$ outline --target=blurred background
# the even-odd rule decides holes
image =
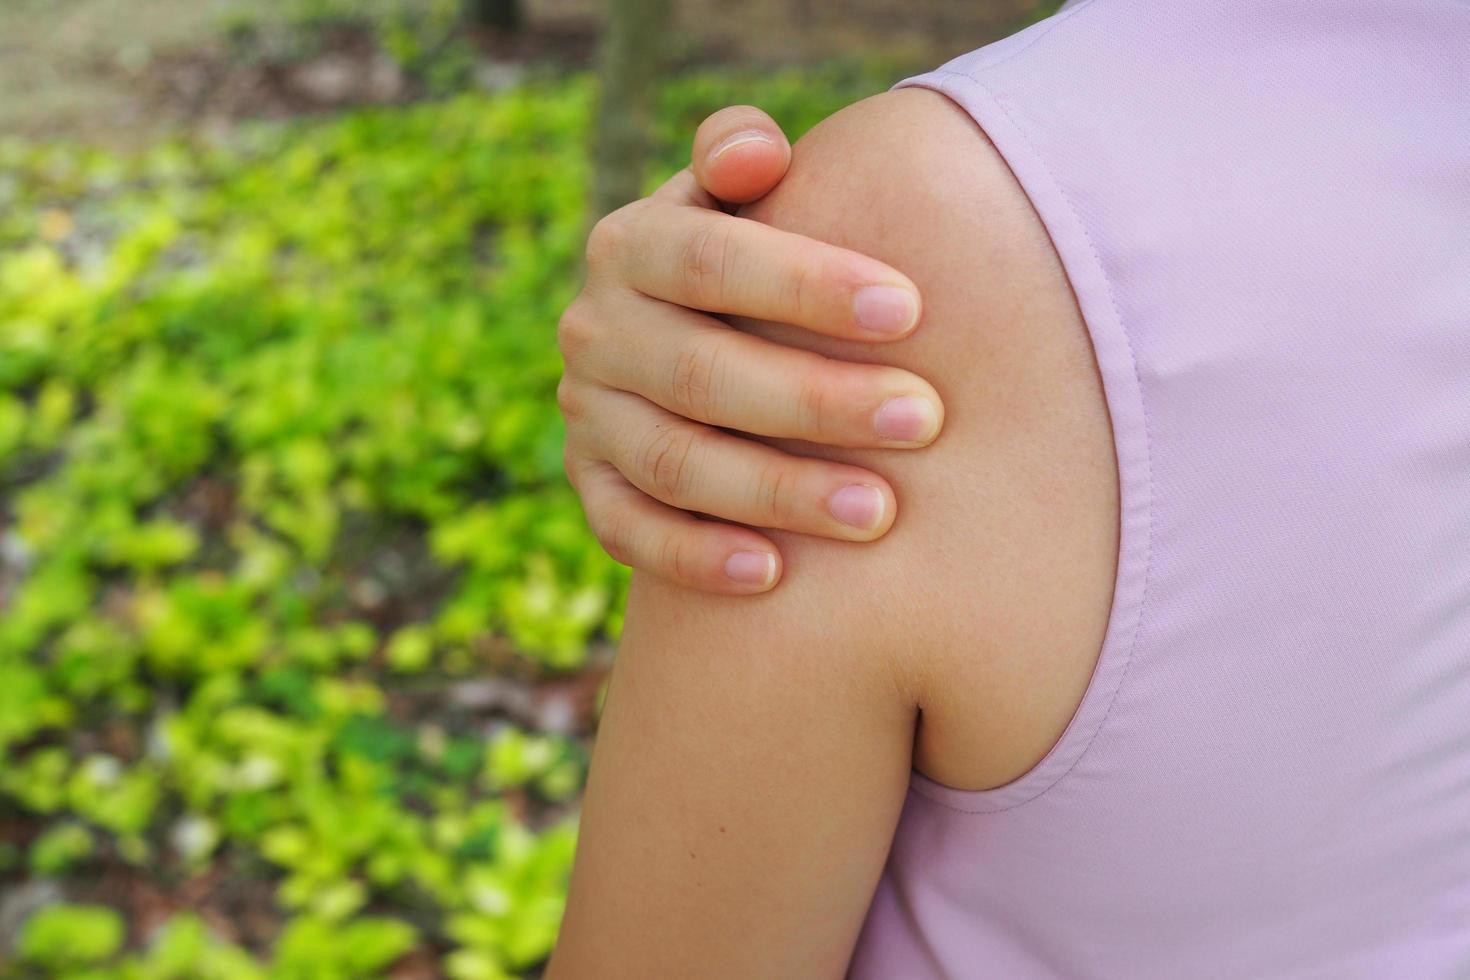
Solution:
[[[600,553],[561,474],[554,323],[578,287],[581,243],[589,222],[685,165],[693,130],[706,113],[735,102],[763,106],[795,137],[833,110],[1051,13],[1056,3],[1001,0],[0,0],[0,977],[179,978],[536,977],[556,937],[601,686],[617,639],[627,573]]]

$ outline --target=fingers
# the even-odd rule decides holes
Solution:
[[[692,171],[700,186],[718,200],[733,203],[747,203],[765,196],[784,176],[791,160],[791,147],[780,127],[764,112],[752,106],[732,106],[712,114],[700,126],[695,135],[692,156]]]
[[[767,591],[779,580],[782,565],[779,554],[768,540],[747,528],[700,519],[655,501],[627,482],[612,466],[604,462],[591,462],[568,467],[592,528],[602,548],[618,562],[701,591],[742,596]]]
[[[588,240],[589,282],[599,279],[661,300],[694,309],[786,323],[844,339],[877,342],[901,339],[916,327],[921,313],[918,291],[907,277],[881,262],[858,253],[727,214],[719,209],[721,202],[747,202],[766,195],[786,173],[792,149],[779,127],[761,109],[734,105],[707,118],[696,134],[692,166],[675,175],[648,199],[621,208],[598,223]]]
[[[672,414],[634,395],[603,389],[587,409],[591,414],[620,420],[616,429],[608,428],[601,444],[588,454],[612,464],[634,487],[663,503],[682,510],[716,515],[736,522],[844,540],[865,541],[879,537],[891,527],[896,509],[892,489],[882,478],[852,465],[791,455],[765,444],[744,439]]]
[[[761,435],[855,448],[916,448],[932,443],[943,423],[942,401],[929,383],[911,373],[891,366],[845,362],[744,333],[698,313],[631,295],[604,314],[638,327],[592,341],[591,313],[573,303],[562,319],[562,347],[570,369],[609,388],[633,392],[676,414],[713,425]]]
[[[910,333],[919,321],[919,293],[908,278],[879,261],[842,248],[719,211],[670,204],[671,195],[688,192],[688,178],[683,179],[685,191],[628,205],[597,223],[588,242],[589,279],[613,283],[680,306],[795,325],[832,336],[868,342],[897,340]]]
[[[781,560],[772,543],[745,524],[855,541],[878,538],[892,525],[897,505],[887,481],[854,466],[795,456],[719,429],[853,447],[912,447],[931,442],[942,423],[942,407],[932,386],[909,373],[891,367],[840,362],[747,335],[698,310],[790,324],[842,339],[876,343],[900,339],[916,328],[921,312],[918,291],[905,275],[867,256],[725,213],[721,208],[758,199],[780,182],[790,164],[791,146],[773,120],[753,107],[733,107],[708,118],[696,136],[693,162],[647,199],[625,206],[596,224],[587,244],[587,285],[563,316],[557,333],[567,369],[557,396],[567,423],[566,466],[601,543],[617,560],[700,590],[741,595],[767,590],[781,577]]]

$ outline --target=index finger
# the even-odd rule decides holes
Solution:
[[[704,193],[686,172],[671,180],[655,197],[619,212],[620,240],[614,260],[620,281],[648,296],[698,310],[790,324],[835,337],[866,342],[893,341],[908,335],[917,325],[921,310],[918,290],[906,276],[886,264],[856,252],[744,218],[690,203]]]

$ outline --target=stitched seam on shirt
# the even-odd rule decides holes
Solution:
[[[936,805],[955,812],[970,814],[984,814],[1005,812],[1038,800],[1068,776],[1085,756],[1109,718],[1132,664],[1152,579],[1154,525],[1152,465],[1153,451],[1148,405],[1132,335],[1123,321],[1114,286],[1087,227],[1071,197],[1027,133],[1000,98],[987,86],[970,74],[938,69],[938,73],[963,79],[981,90],[1000,111],[1026,144],[1033,157],[1040,163],[1048,178],[1071,212],[1103,280],[1115,320],[1124,337],[1133,367],[1144,431],[1145,455],[1145,488],[1148,508],[1145,544],[1144,579],[1139,598],[1137,618],[1124,657],[1123,668],[1102,717],[1068,768],[1031,796],[1006,806],[977,809],[969,809],[950,803],[920,789],[914,791]],[[1001,792],[1002,788],[975,793]]]

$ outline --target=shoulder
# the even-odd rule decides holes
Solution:
[[[790,175],[770,196],[743,212],[749,217],[870,254],[909,274],[924,298],[919,330],[899,344],[872,346],[836,341],[773,324],[741,323],[742,328],[839,358],[896,364],[929,379],[946,403],[945,431],[927,450],[886,452],[798,448],[872,468],[891,480],[899,500],[894,528],[878,543],[853,544],[780,536],[787,572],[778,593],[817,596],[835,588],[864,595],[863,609],[843,624],[878,646],[910,683],[925,719],[917,755],[927,774],[976,789],[1005,782],[1038,761],[1066,726],[1090,678],[1110,610],[1117,545],[1117,474],[1106,404],[1086,328],[1048,233],[1003,159],[968,114],[938,92],[909,88],[885,93],[845,108],[796,143]],[[953,745],[995,747],[988,759]]]
[[[919,329],[898,344],[870,345],[835,340],[777,324],[740,321],[741,328],[848,360],[892,363],[916,371],[937,384],[946,381],[946,430],[934,447],[923,452],[874,454],[901,467],[925,458],[969,452],[968,434],[955,439],[954,407],[1003,408],[1015,431],[1049,408],[1033,399],[1037,385],[1050,389],[1069,382],[1094,383],[1096,374],[1088,337],[1063,269],[1045,229],[1008,166],[976,123],[949,98],[927,89],[912,88],[882,93],[843,109],[815,127],[795,144],[790,173],[770,195],[741,211],[744,216],[872,255],[908,274],[920,288],[924,307]],[[998,424],[983,428],[987,435],[1003,435]]]
[[[827,226],[836,236],[876,240],[895,234],[888,249],[914,266],[929,261],[946,246],[965,236],[965,244],[989,252],[1002,250],[1046,264],[1051,250],[1025,196],[1003,160],[971,117],[950,99],[929,89],[909,88],[877,94],[846,107],[817,125],[794,145],[791,172],[773,192],[741,213],[782,227],[795,223]]]

